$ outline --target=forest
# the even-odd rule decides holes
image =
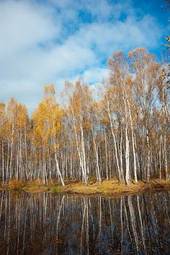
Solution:
[[[109,74],[108,79],[101,84],[98,95],[94,94],[92,87],[81,80],[74,82],[66,81],[62,96],[66,103],[62,105],[57,102],[55,94],[55,87],[52,83],[44,86],[44,96],[32,114],[28,114],[26,106],[11,98],[7,104],[0,103],[0,178],[3,183],[7,183],[12,179],[25,181],[40,180],[45,184],[51,181],[56,181],[64,185],[69,181],[79,181],[86,184],[92,179],[100,183],[104,180],[115,178],[120,182],[128,184],[141,180],[148,181],[153,178],[166,179],[170,178],[169,159],[170,152],[168,146],[170,141],[169,128],[169,100],[170,68],[168,64],[157,62],[154,56],[145,49],[138,48],[131,51],[126,55],[122,52],[116,52],[109,58],[108,63]]]

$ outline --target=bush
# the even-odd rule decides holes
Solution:
[[[8,184],[9,188],[10,189],[19,191],[20,189],[21,191],[24,186],[24,183],[21,181],[13,179],[14,180],[10,180]]]

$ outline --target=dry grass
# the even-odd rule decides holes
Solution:
[[[96,182],[89,182],[91,183],[87,185],[77,182],[73,182],[68,184],[67,183],[65,187],[63,187],[54,182],[49,183],[45,185],[39,180],[34,181],[25,183],[20,181],[14,180],[9,181],[8,185],[2,186],[1,185],[1,189],[5,188],[11,190],[19,191],[23,190],[30,193],[48,192],[57,193],[69,193],[73,194],[92,195],[96,194],[109,195],[117,196],[129,194],[141,193],[145,191],[166,190],[170,190],[170,180],[166,181],[157,179],[151,180],[149,183],[140,181],[137,183],[131,183],[130,185],[126,185],[122,183],[120,183],[116,180],[112,179],[113,180],[108,180],[110,181],[105,180],[100,184]]]
[[[71,184],[73,185],[68,185],[62,189],[67,193],[79,194],[88,195],[96,194],[109,195],[115,195],[130,194],[141,193],[148,190],[152,191],[157,190],[170,190],[170,181],[167,181],[155,179],[156,180],[152,180],[148,183],[144,182],[132,183],[130,185],[126,185],[122,183],[120,183],[116,180],[103,181],[101,184],[97,183],[95,183],[87,185],[81,183]]]
[[[47,192],[49,190],[48,185],[45,184],[41,181],[43,180],[38,179],[36,180],[27,182],[23,189],[25,191],[31,193]]]

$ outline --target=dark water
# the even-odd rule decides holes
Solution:
[[[43,254],[74,255],[83,254],[81,255],[118,254],[153,254],[170,255],[170,193],[166,193],[162,192],[158,193],[145,194],[140,196],[128,196],[117,199],[97,197],[88,197],[64,195],[56,195],[45,193],[34,195],[24,193],[18,194],[7,192],[0,192],[0,255],[7,254],[13,254],[34,255]]]

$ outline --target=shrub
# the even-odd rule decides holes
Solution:
[[[10,180],[8,184],[9,188],[10,189],[19,191],[20,189],[21,191],[24,186],[24,182],[14,179],[12,180]]]

